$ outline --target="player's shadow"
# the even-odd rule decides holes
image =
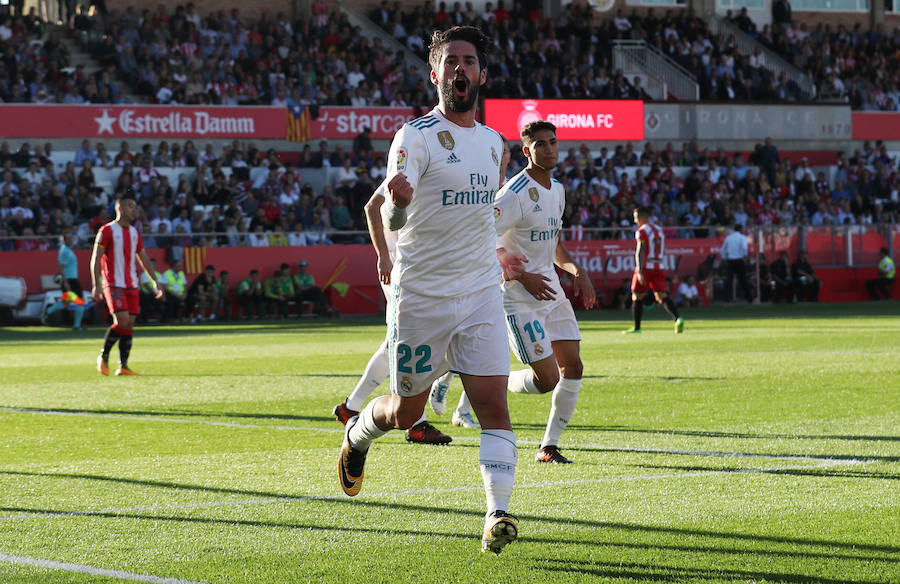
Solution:
[[[335,422],[334,416],[308,416],[285,414],[222,412],[200,412],[176,409],[168,410],[144,410],[110,409],[58,408],[47,408],[0,406],[0,411],[48,413],[52,414],[57,413],[77,415],[81,414],[103,416],[128,416],[153,418],[162,417],[210,418],[217,422],[223,418],[256,419],[321,422]]]
[[[615,580],[649,582],[676,582],[705,580],[746,582],[751,581],[780,582],[795,584],[881,584],[881,581],[843,578],[839,580],[804,574],[753,570],[727,569],[715,565],[709,568],[688,567],[650,563],[603,562],[549,559],[533,563],[533,568],[559,574],[576,572],[588,576]],[[815,566],[810,566],[811,570],[815,571]]]
[[[812,468],[806,469],[789,469],[775,468],[771,469],[761,468],[754,468],[753,473],[807,477],[838,478],[852,478],[886,480],[900,480],[900,474],[877,472],[868,472],[863,470],[849,469]],[[710,466],[691,465],[687,466],[671,465],[655,465],[639,464],[637,465],[628,465],[637,468],[690,472],[716,472],[732,470],[727,468],[718,468]],[[734,469],[734,472],[738,472],[742,469]]]
[[[210,371],[199,370],[191,373],[155,373],[146,374],[147,377],[158,378],[179,378],[190,377],[213,378],[241,378],[243,377],[257,379],[264,378],[281,378],[296,379],[308,377],[335,378],[359,379],[360,375],[357,373],[346,374],[328,373],[293,373],[289,372],[281,373],[217,373]]]
[[[835,435],[831,434],[819,435],[779,433],[756,433],[698,430],[692,430],[643,428],[630,426],[612,425],[585,425],[577,424],[570,424],[568,428],[591,431],[621,433],[636,433],[696,437],[754,439],[778,439],[827,440],[860,441],[877,441],[900,442],[900,436],[858,435]]]
[[[855,555],[861,552],[900,554],[900,547],[795,537],[785,537],[747,533],[730,533],[699,529],[598,521],[577,518],[541,516],[528,514],[519,514],[520,521],[550,524],[600,530],[601,534],[617,531],[667,537],[706,537],[716,540],[716,545],[744,543],[754,546],[753,550],[737,550],[741,553],[754,553],[759,542],[829,548],[828,557],[833,557],[835,553],[845,553],[856,559],[897,562],[897,558]],[[249,496],[286,502],[294,502],[339,507],[344,514],[347,506],[370,508],[381,517],[400,511],[458,515],[480,520],[484,516],[481,510],[455,508],[365,499],[353,499],[342,496],[301,496],[275,492],[188,484],[77,473],[55,473],[24,471],[0,470],[0,475],[38,477],[51,479],[97,481],[197,492]],[[0,512],[48,515],[149,519],[155,520],[230,524],[327,530],[358,530],[358,527],[346,527],[258,521],[242,521],[231,519],[170,516],[111,510],[89,511],[61,510],[5,506],[0,508]],[[600,539],[594,538],[565,540],[554,536],[527,538],[531,541],[550,544],[593,545],[608,539],[609,535],[600,535]],[[470,535],[446,534],[428,531],[428,535],[470,538]],[[422,530],[396,532],[400,534],[423,535]],[[380,533],[391,532],[380,527],[371,530]],[[229,498],[229,506],[239,502]],[[657,547],[655,543],[642,544]]]

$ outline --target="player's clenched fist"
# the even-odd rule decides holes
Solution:
[[[402,173],[397,173],[388,183],[388,190],[390,193],[393,204],[399,208],[405,208],[410,204],[412,197],[413,189],[406,176]]]

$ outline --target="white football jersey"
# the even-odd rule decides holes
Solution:
[[[528,261],[524,265],[525,271],[544,275],[551,279],[548,283],[556,293],[556,299],[565,298],[554,265],[555,255],[565,203],[565,189],[559,181],[552,179],[549,190],[533,179],[525,169],[504,184],[499,192],[495,204],[495,225],[499,238],[499,243],[509,252],[524,255]],[[517,281],[503,282],[504,302],[539,302]]]
[[[391,280],[403,289],[427,296],[450,297],[470,294],[498,284],[501,272],[496,256],[496,236],[493,217],[494,200],[499,187],[499,164],[503,149],[501,135],[480,123],[468,129],[449,122],[436,107],[427,115],[407,123],[398,132],[390,148],[387,176],[392,177],[397,172],[403,173],[413,188],[412,201],[406,209],[407,223],[398,231],[397,252]]]

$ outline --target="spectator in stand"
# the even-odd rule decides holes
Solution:
[[[202,273],[197,276],[188,289],[185,304],[184,314],[189,318],[191,323],[205,320],[207,311],[209,309],[209,320],[215,320],[215,310],[218,305],[218,300],[214,266],[208,264]]]
[[[238,302],[244,309],[244,314],[243,319],[253,318],[254,320],[258,320],[265,315],[264,302],[265,297],[262,284],[259,279],[259,275],[258,270],[252,268],[248,278],[240,282],[236,289],[236,294]]]
[[[810,301],[817,302],[819,291],[821,286],[821,282],[814,272],[808,260],[808,255],[802,252],[798,257],[797,261],[792,265],[792,277],[798,301]]]
[[[92,165],[96,165],[97,161],[97,154],[92,150],[91,145],[89,140],[83,140],[80,148],[75,152],[74,163],[76,167],[81,168],[85,161],[89,161]]]
[[[302,307],[302,303],[306,301],[310,301],[314,303],[314,309],[316,313],[323,316],[327,316],[336,314],[336,310],[331,306],[321,288],[316,285],[315,279],[312,274],[307,271],[308,263],[306,260],[301,260],[298,264],[298,271],[293,276],[293,283],[298,306]]]
[[[289,273],[286,277],[280,269],[274,271],[273,276],[265,281],[263,285],[264,296],[266,305],[266,313],[274,317],[275,313],[274,308],[277,306],[280,319],[286,319],[288,315],[288,299],[294,297],[294,288]]]
[[[690,274],[687,279],[679,284],[674,300],[679,307],[686,306],[694,308],[699,306],[700,304],[699,290],[696,284],[694,276]]]
[[[879,250],[880,260],[878,266],[878,277],[876,278],[867,280],[866,285],[867,290],[873,300],[879,300],[882,295],[886,301],[892,298],[892,289],[896,276],[896,270],[894,262],[890,256],[887,248],[884,247]]]
[[[791,268],[787,251],[782,250],[779,254],[778,258],[770,265],[769,273],[770,279],[770,284],[774,286],[773,297],[775,303],[785,300],[789,303],[793,302],[795,290],[791,274]]]

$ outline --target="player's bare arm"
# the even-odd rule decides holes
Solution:
[[[586,308],[592,308],[596,302],[596,292],[592,283],[586,272],[577,264],[560,240],[558,241],[555,253],[555,257],[554,261],[555,265],[574,276],[575,296],[580,296]]]
[[[96,299],[102,298],[102,285],[101,266],[100,259],[105,251],[105,247],[95,242],[92,253],[91,260],[92,296]]]
[[[159,299],[163,297],[163,292],[156,278],[156,274],[151,268],[151,264],[150,259],[146,251],[142,249],[137,255],[138,262],[140,263],[142,269],[154,285],[155,293],[155,298]]]
[[[547,283],[552,280],[545,275],[527,272],[524,272],[516,278],[523,286],[536,300],[543,301],[553,300],[555,297],[555,292],[552,287]]]
[[[387,244],[384,233],[384,228],[380,212],[381,208],[385,202],[385,197],[377,193],[374,193],[364,207],[370,237],[377,254],[377,267],[380,281],[386,285],[390,284],[390,274],[392,269],[392,265]]]
[[[643,241],[638,240],[635,255],[636,266],[635,269],[635,274],[639,282],[643,285],[646,281],[642,271],[646,255],[646,249]]]

